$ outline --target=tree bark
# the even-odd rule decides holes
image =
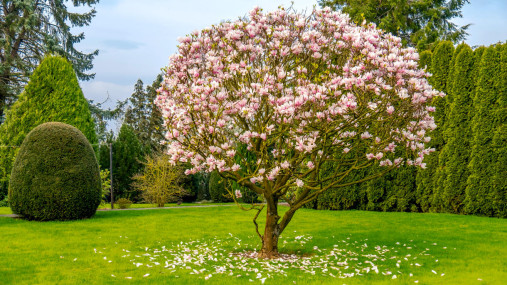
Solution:
[[[264,234],[262,237],[262,247],[258,255],[259,258],[270,259],[277,258],[279,257],[278,246],[278,240],[281,233],[280,229],[280,225],[278,223],[280,217],[277,210],[278,199],[273,197],[266,197],[267,201],[267,205],[266,222]]]

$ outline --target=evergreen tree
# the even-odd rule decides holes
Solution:
[[[425,50],[431,48],[436,43],[441,40],[448,40],[456,43],[466,38],[469,25],[459,27],[451,21],[453,18],[462,17],[461,8],[470,1],[466,0],[450,0],[416,1],[404,0],[392,1],[366,0],[320,0],[319,3],[322,7],[326,6],[336,10],[341,10],[350,15],[355,22],[360,23],[364,20],[371,22],[376,23],[378,27],[401,38],[405,44],[416,47],[420,50]]]
[[[145,155],[145,152],[142,145],[131,127],[127,124],[123,124],[117,137],[112,143],[113,151],[113,181],[114,199],[127,198],[134,202],[137,202],[141,200],[141,191],[132,190],[131,185],[133,181],[133,176],[141,172],[143,168],[143,163]],[[100,161],[101,169],[110,169],[109,151],[107,146],[102,147],[102,152],[108,155],[102,155]]]
[[[94,74],[84,73],[93,67],[92,60],[99,52],[97,50],[89,54],[83,53],[75,49],[74,45],[84,39],[84,33],[73,35],[70,28],[87,26],[96,13],[94,9],[82,14],[68,11],[66,4],[69,1],[43,0],[27,0],[19,1],[8,0],[0,2],[0,32],[2,40],[0,42],[0,124],[2,120],[4,110],[9,105],[14,102],[22,87],[31,73],[43,58],[45,54],[52,53],[61,55],[70,61],[79,79],[86,80],[93,78]],[[90,6],[99,2],[98,0],[72,0],[73,6]]]
[[[499,93],[497,104],[498,106],[495,113],[496,117],[496,123],[498,126],[495,131],[492,144],[496,161],[493,171],[493,210],[496,216],[501,217],[507,217],[507,45],[505,42],[503,45],[499,45],[499,51],[501,54],[501,65],[500,72],[497,77],[497,81]]]
[[[163,140],[163,122],[161,113],[156,106],[154,102],[156,98],[157,94],[156,90],[160,85],[163,79],[159,74],[151,86],[147,86],[145,91],[142,80],[139,79],[135,85],[134,92],[128,100],[129,102],[125,115],[125,123],[132,127],[142,144],[149,150],[153,152],[157,152],[161,150],[160,142]]]
[[[416,177],[418,203],[423,211],[426,212],[430,209],[433,202],[434,186],[435,181],[434,177],[438,163],[438,155],[443,145],[443,137],[441,129],[445,120],[445,98],[435,97],[433,103],[436,108],[434,115],[435,121],[438,127],[429,134],[431,138],[429,146],[435,149],[435,152],[429,155],[425,159],[426,165],[426,169],[419,170]],[[431,69],[432,76],[429,81],[435,89],[441,91],[445,91],[450,63],[454,50],[452,42],[448,41],[441,41],[436,47],[432,58]]]
[[[24,92],[20,94],[19,99],[6,114],[6,122],[0,126],[0,146],[13,146],[0,148],[0,189],[1,196],[6,194],[11,170],[15,155],[25,136],[34,128],[43,123],[53,121],[67,123],[79,129],[93,145],[97,143],[94,123],[89,109],[89,105],[83,94],[72,66],[67,60],[59,56],[47,56],[31,76],[29,82],[25,87]]]
[[[442,206],[445,211],[455,213],[463,213],[463,203],[465,196],[466,182],[469,175],[468,166],[470,154],[471,129],[470,124],[472,112],[472,101],[474,92],[474,85],[472,76],[473,66],[473,52],[470,47],[464,46],[456,58],[454,72],[449,78],[453,79],[449,92],[454,98],[449,108],[449,113],[447,121],[447,129],[444,130],[444,136],[447,142],[443,148],[442,151],[447,159],[446,166],[442,171],[443,183],[443,189]],[[444,160],[441,155],[440,160]]]
[[[500,73],[500,57],[495,46],[490,46],[485,51],[482,57],[479,71],[479,75],[475,97],[473,102],[474,110],[474,116],[471,122],[473,135],[471,155],[469,166],[470,175],[467,181],[465,204],[465,213],[474,214],[492,215],[494,211],[493,206],[493,196],[494,191],[492,178],[494,174],[493,168],[496,163],[494,147],[492,143],[494,133],[497,125],[494,111],[498,98],[499,89],[497,81]]]

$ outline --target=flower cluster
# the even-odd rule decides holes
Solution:
[[[156,103],[162,112],[165,123],[168,152],[173,162],[189,162],[192,166],[186,174],[216,170],[244,177],[255,183],[275,180],[277,176],[299,169],[299,174],[290,179],[299,186],[305,185],[305,170],[311,171],[336,153],[354,154],[357,161],[375,161],[382,166],[416,165],[424,168],[423,157],[433,150],[424,147],[429,138],[426,133],[436,127],[430,114],[435,108],[426,105],[433,97],[444,95],[432,89],[426,80],[427,74],[417,66],[418,54],[413,48],[403,48],[400,39],[389,34],[384,34],[372,24],[355,25],[347,15],[327,9],[314,11],[308,16],[281,9],[267,13],[257,7],[249,13],[249,18],[212,26],[179,39],[178,53],[171,56]],[[245,144],[256,158],[253,164],[240,156],[240,163],[236,151],[238,144]]]

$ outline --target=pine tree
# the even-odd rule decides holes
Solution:
[[[141,143],[138,139],[132,128],[126,124],[122,124],[118,136],[113,140],[109,138],[112,142],[113,152],[113,179],[114,199],[127,198],[134,202],[138,202],[141,198],[141,192],[139,191],[132,190],[131,185],[133,181],[133,176],[141,172],[143,168],[143,163],[146,153]],[[100,156],[100,161],[101,169],[110,169],[109,150],[107,145],[100,148],[102,153],[106,154]]]
[[[325,6],[330,7],[335,10],[341,10],[351,16],[352,20],[359,24],[364,20],[371,22],[376,23],[378,27],[399,37],[402,38],[403,43],[415,47],[419,50],[425,50],[431,48],[440,40],[448,40],[456,43],[466,38],[469,25],[458,27],[451,19],[462,16],[461,9],[469,0],[443,0],[421,1],[402,0],[390,1],[368,0],[318,0],[321,7]]]
[[[443,203],[443,209],[448,212],[457,213],[462,213],[467,179],[469,175],[468,167],[470,152],[471,131],[469,123],[471,119],[474,85],[472,76],[473,66],[473,52],[470,47],[464,46],[456,57],[454,69],[454,73],[448,77],[452,79],[449,94],[455,98],[449,106],[449,113],[447,121],[447,129],[444,130],[444,136],[447,142],[443,148],[442,151],[447,159],[445,168],[442,172],[443,195],[442,199]],[[441,155],[440,161],[444,160]]]
[[[434,115],[435,121],[438,127],[429,134],[431,141],[428,146],[437,150],[425,158],[427,168],[418,171],[416,180],[418,197],[417,203],[420,205],[422,211],[425,212],[431,208],[434,194],[434,175],[438,166],[438,155],[443,145],[443,137],[441,129],[445,120],[445,98],[435,97],[433,103],[436,108]],[[435,89],[441,91],[446,91],[446,86],[449,66],[454,50],[453,44],[449,41],[442,41],[436,47],[432,58],[431,69],[432,77],[430,77],[430,82]]]
[[[0,145],[14,147],[0,147],[0,175],[1,193],[7,193],[7,188],[13,161],[17,150],[16,146],[20,146],[26,135],[34,128],[43,123],[53,121],[67,123],[79,129],[86,137],[92,145],[97,143],[94,122],[91,116],[88,103],[83,94],[72,66],[67,60],[59,56],[49,56],[44,59],[31,76],[29,82],[25,87],[24,92],[20,94],[19,99],[6,114],[6,120],[0,127]]]
[[[160,141],[164,138],[163,133],[163,122],[161,114],[154,102],[157,95],[156,91],[160,85],[163,78],[159,74],[152,84],[146,87],[145,91],[142,80],[138,80],[135,86],[134,92],[129,99],[129,105],[125,114],[125,123],[132,127],[142,144],[151,152],[157,152],[161,150]]]
[[[494,134],[492,143],[494,152],[496,159],[496,163],[493,170],[493,195],[492,199],[493,205],[493,210],[496,216],[501,217],[507,217],[507,42],[502,45],[499,45],[499,53],[501,53],[501,63],[500,72],[497,77],[497,81],[499,93],[497,104],[497,109],[495,113],[497,127]]]
[[[496,163],[494,148],[492,142],[494,132],[496,128],[496,119],[494,113],[496,103],[497,103],[499,90],[497,81],[500,70],[500,57],[495,46],[490,46],[485,51],[482,57],[479,72],[479,76],[475,95],[473,103],[474,116],[471,122],[473,135],[471,155],[469,166],[470,175],[467,181],[465,204],[465,213],[470,214],[481,214],[490,216],[494,213],[492,196],[493,190],[493,183],[492,178],[494,174],[493,168]]]
[[[93,78],[95,74],[86,74],[85,72],[93,68],[92,61],[97,54],[97,50],[87,54],[79,51],[73,46],[85,38],[83,33],[75,35],[71,32],[72,28],[85,26],[89,25],[96,12],[94,9],[82,14],[72,11],[68,11],[67,1],[45,0],[27,0],[19,1],[5,0],[0,2],[0,32],[1,36],[0,47],[0,124],[2,120],[4,109],[16,100],[16,98],[31,73],[41,61],[45,54],[54,53],[62,56],[70,61],[79,79],[86,80]],[[73,6],[90,6],[99,2],[98,0],[71,0]]]

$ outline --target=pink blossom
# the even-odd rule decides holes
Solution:
[[[242,194],[240,190],[235,190],[235,195],[237,199],[238,199],[242,197]]]
[[[309,169],[313,169],[315,165],[314,165],[312,161],[308,161],[307,166]]]
[[[296,179],[296,185],[299,187],[303,187],[304,186],[304,182],[302,180],[298,179]]]

